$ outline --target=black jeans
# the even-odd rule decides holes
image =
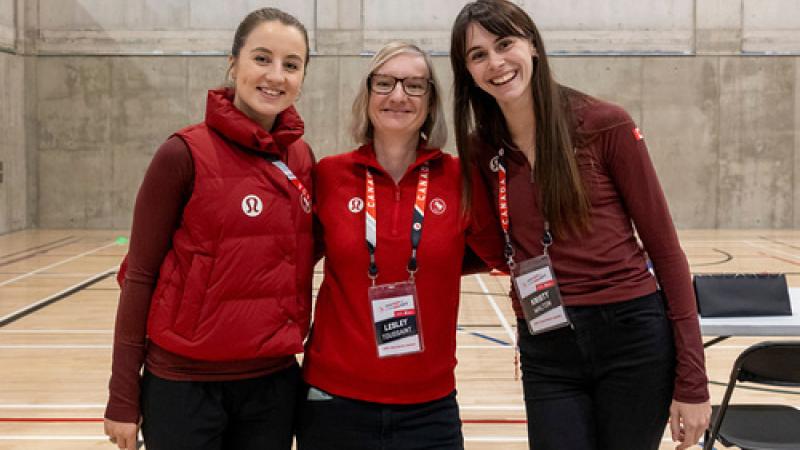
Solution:
[[[211,382],[179,381],[166,380],[145,372],[142,384],[142,430],[147,450],[290,450],[292,445],[292,431],[297,392],[301,384],[299,367],[295,364],[289,368],[263,377],[242,380]]]
[[[568,315],[574,326],[531,336],[524,321],[519,321],[520,347],[530,447],[539,450],[656,450],[664,433],[673,391],[675,356],[671,325],[666,316],[664,302],[659,292],[633,300],[601,306],[567,307]]]
[[[314,400],[305,395],[300,407],[297,434],[298,450],[463,450],[463,438],[455,391],[444,398],[426,403],[403,405],[372,403],[323,394],[324,400],[318,394]]]

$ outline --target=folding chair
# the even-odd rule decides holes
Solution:
[[[769,341],[752,345],[741,353],[734,364],[722,403],[713,408],[711,432],[707,431],[703,450],[711,450],[715,441],[719,440],[724,446],[734,446],[748,450],[757,450],[800,449],[800,410],[787,405],[728,405],[737,382],[749,382],[777,386],[800,386],[800,341]]]

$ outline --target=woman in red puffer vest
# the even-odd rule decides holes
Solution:
[[[247,15],[235,33],[229,71],[234,87],[209,91],[205,121],[176,132],[156,152],[137,196],[129,252],[120,275],[122,287],[116,322],[109,399],[105,415],[105,432],[120,449],[134,449],[140,423],[148,449],[290,449],[292,420],[299,375],[295,354],[300,353],[309,325],[313,263],[313,243],[310,193],[314,156],[302,137],[305,125],[293,106],[304,79],[309,47],[306,30],[296,18],[274,8],[264,8]]]

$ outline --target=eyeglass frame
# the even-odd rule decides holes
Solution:
[[[389,95],[393,93],[399,83],[401,84],[404,94],[413,97],[421,97],[431,92],[433,87],[435,88],[433,81],[429,78],[416,76],[412,76],[401,78],[386,74],[372,73],[367,77],[367,87],[369,92],[381,95]],[[375,75],[393,79],[394,81],[392,89],[386,92],[379,92],[374,90],[371,83],[372,79]],[[409,93],[404,82],[408,79],[422,79],[426,81],[426,91],[418,95]]]

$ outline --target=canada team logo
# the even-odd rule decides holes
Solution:
[[[429,208],[432,213],[437,215],[441,215],[445,212],[447,208],[446,204],[444,200],[438,197],[432,199],[429,204]]]
[[[499,156],[495,156],[490,160],[489,164],[490,170],[494,172],[498,172],[500,169],[500,161]]]
[[[241,204],[242,209],[245,215],[251,217],[255,217],[261,214],[263,208],[263,204],[261,199],[255,195],[251,194],[244,197]]]
[[[300,195],[300,203],[302,208],[304,212],[310,214],[312,209],[311,200],[309,196],[305,195]]]
[[[357,197],[353,197],[349,200],[348,204],[348,208],[351,213],[359,213],[363,210],[364,206],[364,202],[361,198]]]

